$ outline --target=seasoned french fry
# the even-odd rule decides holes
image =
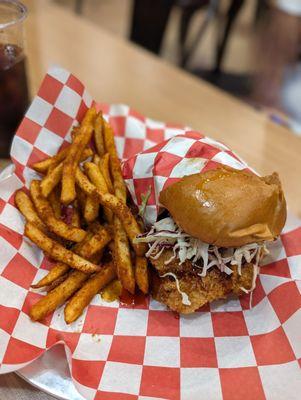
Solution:
[[[131,258],[127,235],[126,234],[120,220],[114,215],[114,254],[114,260],[117,272],[118,277],[121,282],[123,287],[129,291],[130,293],[134,294],[135,290],[135,281],[133,268]]]
[[[41,230],[44,232],[47,232],[47,228],[45,224],[43,222],[38,215],[30,198],[24,191],[20,190],[18,190],[15,195],[15,201],[16,205],[19,210],[23,215],[25,217],[26,221],[30,222],[34,224]]]
[[[72,251],[87,260],[94,262],[93,258],[97,259],[101,251],[111,239],[111,236],[107,230],[99,224],[96,224],[93,228],[93,232],[89,232],[83,241],[73,246]],[[47,275],[38,282],[31,287],[35,288],[39,288],[51,285],[55,281],[66,274],[70,268],[67,264],[61,262],[57,262],[52,268]]]
[[[81,124],[80,128],[80,132],[76,135],[69,151],[63,163],[62,187],[61,196],[61,202],[66,205],[70,204],[74,200],[76,196],[75,185],[75,172],[81,157],[83,151],[89,142],[93,133],[94,120],[96,116],[96,111],[94,108],[90,108],[87,112]]]
[[[108,165],[110,161],[110,169],[113,180],[113,188],[111,188],[111,193],[115,193],[116,198],[123,204],[123,213],[118,215],[120,219],[115,216],[114,221],[115,234],[114,241],[114,258],[116,263],[118,276],[123,286],[133,294],[135,290],[135,280],[128,242],[124,229],[131,241],[136,253],[141,254],[145,253],[145,248],[135,248],[133,241],[136,236],[139,229],[138,224],[136,227],[134,219],[131,213],[127,212],[126,201],[127,193],[125,184],[122,176],[120,164],[115,145],[113,131],[108,123],[104,122],[104,136],[105,146],[109,156],[103,157],[101,169],[109,182],[110,176]]]
[[[71,224],[72,226],[80,228],[81,224],[80,214],[79,210],[79,206],[77,201],[75,201],[73,205],[73,210],[71,218]]]
[[[65,281],[69,274],[68,272],[63,275],[59,277],[55,280],[48,286],[44,289],[47,293],[51,291],[61,284],[64,280]]]
[[[135,243],[136,236],[142,233],[138,224],[127,205],[122,203],[121,201],[114,196],[109,194],[107,194],[102,196],[103,205],[105,205],[113,211],[115,215],[117,215],[121,221],[124,228],[132,246],[136,254],[141,256],[145,254],[146,250],[145,243],[143,246],[139,246],[139,243]]]
[[[85,219],[87,222],[91,222],[95,220],[99,212],[99,202],[97,196],[93,195],[88,195],[90,196],[87,196],[84,213]],[[94,160],[95,158],[96,157],[100,158],[99,157],[96,153],[93,158]],[[93,164],[91,163],[85,163],[84,166],[87,164]],[[95,215],[96,213],[97,211],[97,215]]]
[[[93,150],[91,148],[87,147],[83,150],[83,151],[81,155],[80,160],[81,162],[87,159],[88,158],[93,156]]]
[[[35,170],[40,173],[46,173],[48,170],[50,166],[54,167],[64,160],[67,155],[69,151],[71,146],[69,146],[60,151],[54,156],[33,164],[32,167]]]
[[[144,257],[136,256],[135,265],[135,279],[139,288],[143,293],[147,294],[149,289],[149,280],[147,264],[147,259]]]
[[[30,187],[30,192],[33,202],[40,217],[45,223],[49,230],[53,232],[59,236],[65,239],[76,242],[81,242],[86,235],[86,231],[82,229],[75,227],[67,225],[63,220],[57,219],[54,215],[53,209],[48,201],[41,193],[40,185],[40,181],[36,180],[32,180]]]
[[[50,168],[54,168],[55,167],[66,158],[67,155],[71,146],[69,146],[61,150],[54,156],[45,159],[39,162],[34,163],[32,166],[33,169],[40,173],[41,173],[45,174]],[[72,138],[73,139],[79,131],[79,127],[74,127],[71,134]],[[85,159],[89,157],[91,154],[87,156],[87,152],[86,155]],[[85,149],[85,151],[87,150],[89,149]],[[92,149],[91,152],[92,153]]]
[[[39,288],[51,285],[52,283],[67,273],[70,267],[66,264],[61,262],[57,262],[52,268],[48,273],[48,274],[35,284],[31,285],[32,288]]]
[[[99,203],[98,196],[94,195],[88,195],[86,199],[84,211],[84,216],[85,220],[89,223],[93,222],[98,217],[99,211]]]
[[[60,196],[59,190],[56,190],[60,188],[56,187],[55,190],[52,191],[49,196],[49,201],[52,207],[54,214],[57,219],[60,219],[61,215],[61,211]]]
[[[122,286],[130,292],[134,294],[135,290],[135,280],[129,245],[127,235],[120,219],[115,214],[114,219],[114,251],[113,249],[114,260],[116,265],[118,277],[122,284]],[[100,166],[101,170],[109,183],[106,185],[111,187],[111,193],[115,193],[116,198],[126,206],[126,187],[122,177],[119,160],[118,159],[114,139],[113,132],[110,126],[105,121],[105,142],[108,153],[102,158]],[[110,177],[109,162],[111,168],[111,172],[113,179],[113,186]]]
[[[110,241],[111,240],[111,236],[107,229],[106,229],[100,225],[98,225],[89,240],[84,240],[84,242],[79,252],[79,253],[83,258],[90,259],[90,257],[94,256],[100,252]]]
[[[110,155],[110,166],[111,174],[113,178],[113,184],[115,195],[121,200],[125,203],[126,203],[127,196],[127,192],[125,183],[122,176],[120,164],[118,157],[113,155]]]
[[[49,167],[47,175],[42,179],[41,184],[41,190],[44,197],[48,197],[49,195],[52,191],[58,184],[61,180],[63,171],[63,162],[54,167],[52,166]],[[81,156],[80,161],[83,161],[89,157],[93,154],[92,150],[90,148],[86,148],[83,152]]]
[[[41,191],[43,196],[46,197],[50,194],[53,189],[57,186],[60,181],[62,176],[63,166],[63,162],[61,162],[44,177],[41,182]]]
[[[98,271],[100,267],[77,255],[71,251],[66,249],[62,245],[55,241],[51,239],[40,230],[36,226],[31,223],[27,223],[25,226],[25,235],[34,243],[44,251],[49,254],[54,260],[59,261],[65,263],[71,267],[77,269],[86,273],[90,273]]]
[[[115,197],[106,197],[104,200],[107,207],[111,207],[112,211],[118,216],[121,221],[129,239],[133,248],[137,255],[144,255],[145,253],[146,246],[139,246],[135,243],[135,239],[141,232],[137,222],[126,205],[122,203]]]
[[[143,243],[135,243],[135,239],[141,232],[140,228],[138,224],[127,205],[125,204],[115,196],[108,193],[104,193],[97,189],[93,183],[92,174],[91,176],[92,184],[89,180],[81,170],[77,167],[76,174],[76,179],[77,183],[86,194],[98,193],[99,200],[102,205],[112,210],[114,214],[118,216],[122,223],[133,248],[135,250],[136,254],[141,256],[145,254],[146,250],[146,245]]]
[[[57,262],[59,263],[54,264],[50,271],[49,271],[47,275],[38,282],[33,285],[30,286],[35,289],[47,286],[51,286],[54,282],[60,279],[61,277],[66,275],[70,269],[69,265],[66,264],[62,262]],[[85,238],[82,242],[78,243],[72,247],[72,251],[82,257],[87,259],[88,260],[93,262],[90,258],[92,257],[83,257],[80,253],[81,251],[93,236],[92,232],[88,232]]]
[[[86,195],[90,195],[96,192],[98,192],[97,191],[96,187],[92,184],[86,175],[82,172],[80,168],[78,168],[77,167],[75,176],[76,178],[76,182],[79,189]]]
[[[98,154],[95,153],[93,156],[93,161],[98,167],[101,159]]]
[[[104,136],[107,153],[102,159],[100,164],[100,168],[104,176],[111,193],[115,193],[116,198],[126,206],[126,187],[122,177],[121,171],[114,140],[113,131],[109,125],[104,121]],[[122,286],[132,293],[135,293],[135,280],[128,239],[122,222],[115,214],[114,219],[114,229],[115,233],[114,240],[114,249],[113,253],[115,262],[116,264],[118,277],[122,284]],[[110,169],[113,178],[113,186],[110,175]],[[109,162],[110,164],[110,168],[109,170]]]
[[[88,243],[93,236],[93,233],[89,231],[87,231],[87,234],[82,242],[74,244],[72,247],[72,251],[77,254],[80,255],[81,255],[80,252],[84,246]]]
[[[79,271],[72,271],[68,277],[63,282],[32,306],[29,313],[30,317],[33,321],[39,321],[52,312],[61,305],[73,295],[82,285],[89,277],[89,275]]]
[[[103,121],[102,112],[100,111],[97,115],[97,116],[94,123],[94,136],[96,149],[99,156],[103,156],[103,155],[105,152],[104,146],[103,131]]]
[[[96,187],[98,189],[103,193],[108,193],[108,188],[106,184],[105,180],[97,165],[94,165],[96,164],[90,162],[86,162],[84,165],[85,170],[87,173],[89,177]],[[105,206],[104,211],[105,215],[108,222],[112,222],[112,211],[106,207]],[[92,196],[93,195],[89,195],[88,198]],[[95,199],[95,194],[94,197]]]
[[[100,159],[98,164],[102,174],[106,182],[109,192],[110,193],[114,194],[114,189],[111,178],[110,173],[110,157],[109,153],[107,153]]]
[[[103,134],[105,150],[111,155],[109,156],[113,155],[117,156],[117,154],[114,137],[114,133],[112,128],[108,122],[104,119],[103,120]]]
[[[126,207],[126,187],[122,177],[119,160],[118,159],[114,139],[113,132],[110,126],[104,121],[104,134],[105,146],[108,153],[102,158],[100,168],[106,178],[108,188],[110,184],[111,193],[115,193],[116,198]],[[135,280],[130,251],[127,235],[125,231],[126,227],[122,225],[124,219],[119,219],[115,214],[114,219],[114,260],[116,265],[118,278],[119,278],[122,284],[129,292],[134,293],[135,291]],[[113,179],[113,188],[111,181],[109,167],[109,163],[110,161],[111,172]],[[95,179],[90,176],[90,178],[97,188]],[[98,189],[102,190],[99,186]]]
[[[80,126],[74,126],[71,132],[71,138],[73,142],[75,137],[80,131]]]
[[[95,186],[101,193],[109,193],[108,188],[104,178],[101,172],[98,167],[94,163],[90,162],[86,162],[84,165],[85,172],[86,172],[91,181]]]
[[[110,167],[111,173],[114,189],[115,195],[124,202],[126,202],[126,197],[127,193],[125,184],[122,176],[120,163],[118,157],[114,139],[114,134],[112,129],[110,125],[104,120],[104,137],[105,147],[110,156],[109,160],[110,162]]]
[[[102,299],[107,302],[112,302],[116,300],[120,299],[122,292],[123,287],[122,286],[121,282],[117,279],[115,279],[112,281],[106,286],[102,289],[100,290],[100,294]]]
[[[84,213],[86,200],[87,196],[85,192],[77,185],[76,186],[76,197],[81,215],[83,216]]]
[[[108,263],[102,267],[101,271],[100,271],[88,279],[84,284],[74,295],[70,300],[66,306],[64,312],[65,320],[67,324],[69,324],[76,320],[83,312],[86,306],[90,303],[93,298],[99,291],[113,280],[116,276],[115,267],[113,263]]]

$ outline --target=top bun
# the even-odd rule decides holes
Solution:
[[[216,169],[183,177],[181,180],[169,186],[160,193],[160,203],[168,210],[175,221],[183,231],[207,243],[222,247],[237,247],[256,242],[269,241],[275,239],[280,233],[286,221],[286,203],[277,172],[265,177],[259,177],[249,172],[241,171],[226,166],[222,166]]]

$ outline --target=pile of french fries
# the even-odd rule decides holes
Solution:
[[[49,273],[31,287],[44,289],[48,293],[30,308],[30,318],[35,321],[41,320],[67,301],[64,311],[66,324],[72,323],[81,315],[94,296],[113,281],[118,279],[124,289],[133,294],[137,286],[143,293],[147,294],[149,286],[145,244],[135,244],[135,237],[143,232],[143,225],[138,216],[134,215],[127,204],[130,200],[128,196],[115,146],[113,130],[100,113],[91,107],[86,113],[81,124],[72,130],[72,143],[54,156],[36,163],[32,167],[43,176],[41,180],[33,180],[30,185],[30,195],[19,189],[15,195],[15,204],[26,219],[25,235],[55,261]]]

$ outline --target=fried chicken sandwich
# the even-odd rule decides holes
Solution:
[[[223,165],[216,169],[183,177],[180,181],[172,184],[161,192],[159,200],[164,209],[159,219],[148,232],[138,237],[137,241],[148,243],[149,248],[147,254],[152,266],[151,270],[152,280],[152,294],[155,299],[165,304],[174,311],[187,314],[195,311],[208,302],[225,297],[231,293],[238,295],[252,292],[255,288],[260,262],[266,251],[266,244],[278,237],[285,223],[286,217],[286,203],[277,172],[265,177],[260,177],[250,172],[237,170]]]

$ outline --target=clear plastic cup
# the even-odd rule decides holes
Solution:
[[[24,21],[27,15],[27,9],[23,4],[18,1],[12,0],[0,0],[0,158],[8,158],[11,142],[14,134],[19,124],[23,117],[29,102],[28,88],[26,72],[26,58],[24,48]]]

